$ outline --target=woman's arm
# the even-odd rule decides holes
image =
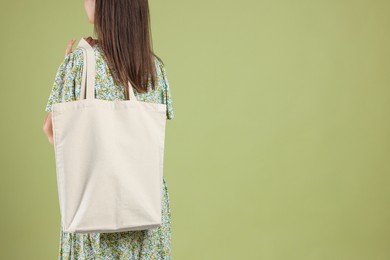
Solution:
[[[53,144],[53,139],[52,120],[52,115],[51,117],[52,112],[48,112],[44,120],[43,126],[43,130],[44,132],[48,138],[50,144]],[[65,55],[65,57],[72,52],[73,44],[75,43],[75,39],[72,39],[68,44],[66,48]]]
[[[43,125],[43,131],[46,135],[48,138],[50,144],[53,144],[53,139],[52,120],[52,112],[48,112],[46,116],[45,117]],[[66,48],[65,55],[65,57],[69,54],[73,52],[73,46],[75,42],[75,39],[72,39],[69,43]],[[92,38],[93,37],[89,37],[84,39],[92,46],[98,41]]]
[[[52,112],[48,112],[44,120],[43,126],[43,130],[46,135],[48,138],[50,144],[53,144],[53,139],[52,122],[52,118],[51,116]]]

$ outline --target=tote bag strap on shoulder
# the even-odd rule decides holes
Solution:
[[[82,37],[77,47],[83,49],[84,60],[82,78],[81,86],[80,99],[95,99],[95,87],[96,65],[96,60],[93,47]],[[128,92],[130,95],[130,100],[137,101],[134,93],[134,89],[128,80]],[[84,95],[86,91],[86,96]]]

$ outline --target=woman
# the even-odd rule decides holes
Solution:
[[[96,59],[96,70],[95,95],[97,99],[114,100],[121,100],[128,99],[127,81],[132,82],[137,100],[147,102],[155,102],[167,104],[167,119],[174,119],[171,94],[164,64],[152,51],[150,36],[149,8],[147,0],[84,0],[84,7],[90,23],[94,24],[94,32],[98,39],[86,38],[87,42],[93,47]],[[145,230],[111,233],[71,233],[63,232],[60,228],[60,236],[59,259],[171,259],[171,223],[168,191],[165,179],[163,177],[162,225],[158,228]],[[53,144],[53,137],[51,117],[51,109],[53,104],[60,102],[69,102],[80,98],[80,93],[83,63],[83,53],[81,49],[72,50],[75,40],[72,40],[67,47],[64,60],[59,66],[45,110],[47,114],[43,128],[51,144]]]

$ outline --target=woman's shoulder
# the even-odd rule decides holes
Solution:
[[[80,72],[82,69],[85,55],[83,49],[80,47],[76,47],[73,51],[65,56],[60,66],[60,68],[69,70],[69,69],[75,72]],[[98,65],[105,62],[105,58],[103,53],[99,47],[98,46],[94,47],[94,51],[97,62]]]
[[[75,61],[79,61],[82,62],[84,58],[84,52],[82,48],[80,47],[76,47],[73,51],[66,56],[65,59],[67,58],[67,59]],[[99,55],[104,56],[102,51],[98,45],[94,45],[93,47],[95,54],[95,55]]]
[[[82,69],[83,55],[82,49],[78,48],[75,49],[75,50],[65,56],[59,66],[57,74],[61,72],[62,73],[73,73],[78,71]]]
[[[162,59],[157,56],[155,56],[156,71],[157,71],[158,90],[162,99],[162,103],[166,104],[167,106],[167,118],[169,119],[173,119],[174,117],[172,94],[169,82],[165,64]]]
[[[166,73],[166,68],[165,64],[161,58],[155,55],[154,54],[155,61],[156,73],[159,80],[162,81],[166,80],[167,72]]]

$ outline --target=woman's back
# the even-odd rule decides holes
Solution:
[[[152,229],[133,231],[110,233],[71,233],[63,232],[62,227],[60,229],[60,242],[58,258],[62,260],[69,259],[165,259],[171,259],[171,225],[170,202],[167,184],[163,175],[162,204],[162,223],[160,227]],[[71,102],[79,99],[81,86],[84,58],[82,49],[76,48],[72,53],[68,54],[60,65],[57,71],[49,98],[46,106],[45,111],[50,112],[53,104],[61,102]],[[108,65],[106,57],[98,45],[93,45],[96,61],[95,96],[98,99],[111,100],[125,100],[125,90],[123,86],[115,83]],[[157,74],[156,86],[153,90],[149,84],[149,91],[145,93],[139,93],[135,91],[135,95],[138,101],[160,103],[167,105],[167,119],[174,119],[171,93],[164,66],[156,57],[155,61]]]

